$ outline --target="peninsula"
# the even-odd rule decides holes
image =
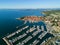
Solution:
[[[38,22],[43,20],[44,19],[43,16],[24,16],[26,17],[17,18],[15,19],[22,20],[32,22]]]

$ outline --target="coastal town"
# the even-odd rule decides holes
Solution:
[[[50,24],[56,32],[60,32],[60,27],[59,29],[60,25],[60,11],[56,10],[58,11],[50,11],[42,12],[45,14],[44,21]]]
[[[26,17],[16,18],[17,20],[21,20],[24,21],[24,24],[22,25],[21,29],[19,29],[16,32],[14,32],[8,35],[7,36],[2,38],[7,43],[7,45],[51,45],[52,44],[54,45],[58,44],[59,45],[60,43],[59,40],[60,40],[60,28],[59,27],[60,27],[60,17],[59,14],[60,14],[59,11],[54,11],[52,12],[52,11],[43,11],[43,14],[45,14],[44,16],[25,16]],[[44,27],[44,24],[42,23],[42,25],[39,24],[37,24],[40,23],[41,21],[44,22],[46,27]],[[30,22],[28,23],[28,22]],[[54,13],[53,12],[54,12]],[[18,27],[19,28],[19,27]],[[44,40],[43,40],[44,39]]]
[[[60,45],[60,40],[59,42],[60,38],[60,10],[52,10],[48,11],[44,11],[43,14],[45,14],[44,18],[44,22],[48,24],[49,24],[52,29],[51,30],[51,34],[52,32],[55,37],[49,40],[48,39],[46,43],[47,45],[51,44],[51,43],[54,45]],[[53,42],[54,43],[52,43],[52,42]],[[49,43],[50,44],[48,44],[48,43]]]
[[[32,22],[37,22],[42,21],[46,23],[47,28],[49,27],[50,28],[50,32],[55,36],[55,37],[50,40],[47,41],[46,45],[52,44],[51,43],[52,41],[55,45],[57,42],[55,41],[60,40],[60,11],[58,10],[48,10],[50,11],[45,11],[41,12],[45,15],[43,16],[28,16],[18,19],[21,20],[19,19],[23,20],[27,20],[26,21],[30,20]],[[50,41],[51,41],[51,42],[50,43]],[[60,43],[59,42],[59,44],[60,44]],[[49,26],[50,25],[50,27]],[[49,29],[48,29],[48,30],[49,30]]]
[[[16,18],[17,19],[26,21],[33,22],[38,22],[43,20],[44,19],[43,16],[24,16],[26,17]]]

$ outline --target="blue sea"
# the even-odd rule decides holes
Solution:
[[[23,21],[17,20],[15,19],[17,18],[25,16],[44,16],[42,13],[43,10],[44,12],[44,9],[0,9],[0,44],[2,44],[1,40],[2,38],[3,37],[9,34],[10,33],[11,33],[17,30],[17,28],[15,27],[22,25],[23,23]]]

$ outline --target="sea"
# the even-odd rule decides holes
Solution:
[[[47,9],[0,9],[0,45],[6,45],[2,43],[4,43],[2,39],[3,37],[17,30],[17,28],[15,27],[22,25],[23,23],[24,22],[16,19],[17,18],[18,18],[26,16],[43,16],[45,15],[41,13]]]

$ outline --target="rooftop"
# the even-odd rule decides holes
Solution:
[[[37,22],[38,22],[44,19],[43,18],[42,16],[26,16],[25,17],[17,18],[17,19],[26,21]]]

